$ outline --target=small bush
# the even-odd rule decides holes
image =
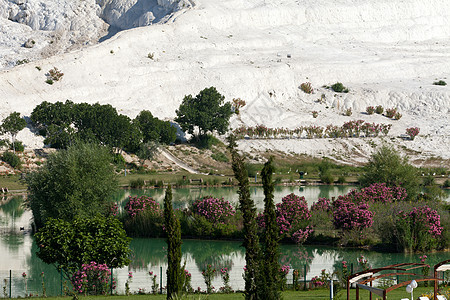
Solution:
[[[48,84],[52,85],[54,83],[52,79],[47,79],[45,82]]]
[[[48,71],[47,77],[52,80],[54,81],[58,81],[63,77],[64,73],[63,73],[55,67],[54,68]]]
[[[410,138],[411,140],[415,140],[413,139],[419,134],[420,130],[420,128],[416,127],[410,127],[412,128],[408,128],[406,129],[406,133]]]
[[[402,115],[402,113],[401,115],[398,111],[394,116],[394,119],[397,120],[401,119]]]
[[[246,101],[239,98],[234,98],[232,101],[232,107],[234,108],[234,112],[239,115],[240,111],[240,109],[246,105]]]
[[[10,165],[11,167],[16,168],[20,168],[21,164],[20,158],[15,154],[12,152],[7,151],[3,153],[2,160]]]
[[[443,187],[445,188],[449,188],[450,186],[450,180],[448,179],[444,182]]]
[[[145,186],[145,182],[143,178],[136,178],[138,179],[134,179],[130,180],[130,187],[133,188],[140,188]]]
[[[317,118],[318,116],[318,112],[317,111],[313,111],[312,114],[313,118]]]
[[[332,184],[334,182],[334,178],[331,173],[327,172],[324,172],[324,173],[320,175],[320,180],[324,183],[328,184]]]
[[[352,110],[353,109],[350,108],[346,109],[344,114],[347,116],[351,116],[352,114]]]
[[[337,183],[342,184],[346,182],[346,180],[345,176],[342,175],[338,177],[337,182]]]
[[[150,51],[147,56],[148,58],[153,60],[154,58],[154,53],[150,53]]]
[[[16,62],[16,66],[24,64],[29,63],[29,60],[27,59],[23,59],[21,60],[17,60]]]
[[[375,110],[376,109],[372,106],[368,106],[367,108],[366,106],[366,110],[367,114],[371,115],[374,114]]]
[[[24,151],[24,146],[22,142],[20,141],[15,141],[14,143],[10,143],[9,147],[11,151],[12,150],[14,149],[15,151],[22,152]]]
[[[377,105],[379,106],[376,106],[375,112],[378,114],[382,114],[384,110],[384,109],[381,105]]]
[[[303,83],[300,85],[300,89],[304,92],[308,94],[314,93],[312,92],[314,91],[310,82],[305,82],[307,83]]]
[[[338,82],[334,84],[331,87],[331,88],[334,92],[343,93],[347,93],[349,92],[348,88],[345,87],[342,83]]]
[[[433,83],[433,85],[446,86],[447,84],[445,81],[441,80],[438,81]]]
[[[393,118],[397,112],[398,111],[394,108],[389,108],[391,109],[386,109],[386,117],[391,118]]]

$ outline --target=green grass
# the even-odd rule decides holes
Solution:
[[[25,190],[28,188],[27,187],[24,182],[20,180],[20,176],[18,175],[7,175],[3,176],[0,176],[0,187],[4,188],[6,187],[10,191],[21,190]]]
[[[329,289],[315,289],[317,290],[301,291],[286,291],[282,293],[283,299],[329,299]],[[243,300],[244,298],[243,293],[236,293],[232,294],[213,294],[207,295],[203,294],[199,295],[190,295],[187,297],[180,297],[180,299],[186,299],[197,300],[201,299],[216,300]],[[81,296],[80,299],[96,299],[94,300],[109,299],[113,298],[117,300],[124,299],[130,299],[130,298],[138,300],[151,299],[151,300],[166,299],[166,295],[134,295],[126,296]],[[400,288],[387,294],[388,299],[392,299],[411,298],[410,294],[406,293],[405,288]],[[433,291],[433,287],[419,287],[414,290],[414,295],[415,299],[425,293],[429,293]],[[335,299],[346,299],[346,290],[341,289]],[[364,290],[360,290],[360,299],[369,299],[369,292]],[[50,297],[48,298],[41,298],[43,299],[69,299],[69,297]],[[355,300],[355,289],[351,289],[350,298]],[[380,296],[373,294],[373,300],[382,299]],[[33,298],[36,299],[41,299],[39,298]]]

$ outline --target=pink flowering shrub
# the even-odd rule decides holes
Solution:
[[[286,289],[287,285],[287,275],[288,275],[290,270],[290,266],[288,265],[282,265],[279,272],[280,278],[280,290],[283,291]]]
[[[329,285],[329,281],[332,277],[331,274],[326,271],[326,269],[322,269],[321,272],[320,276],[313,276],[315,277],[311,278],[311,282],[313,286],[313,287],[317,288],[322,287],[327,287],[327,289]]]
[[[74,292],[81,294],[88,295],[104,295],[111,290],[111,274],[110,270],[106,264],[98,264],[95,262],[91,262],[88,264],[83,264],[81,269],[74,273],[71,279],[72,284],[74,288]],[[114,279],[112,283],[113,284],[112,289],[117,287]]]
[[[224,200],[223,198],[219,199],[211,196],[207,196],[202,199],[197,200],[193,203],[192,208],[193,213],[205,217],[209,221],[213,223],[220,223],[224,224],[228,221],[230,217],[234,216],[236,212],[232,206],[229,201]]]
[[[398,247],[411,252],[421,251],[425,251],[433,249],[437,246],[438,238],[440,238],[443,230],[440,220],[440,216],[437,211],[425,205],[421,207],[414,207],[410,212],[400,211],[397,215],[396,224]]]
[[[221,199],[215,198],[211,196],[207,196],[194,202],[191,209],[194,218],[188,230],[198,236],[220,237],[231,236],[237,233],[236,218],[235,219],[236,212],[230,203],[222,198]]]
[[[279,231],[281,238],[289,238],[298,243],[303,243],[312,232],[313,232],[312,227],[308,226],[309,220],[311,216],[307,203],[304,197],[298,196],[292,193],[282,198],[281,203],[276,204],[276,212],[277,218],[276,220],[279,227]],[[259,213],[257,219],[258,224],[261,228],[265,228],[265,221],[263,213]]]
[[[391,118],[393,118],[397,112],[398,111],[394,108],[390,108],[386,109],[386,117]]]
[[[413,139],[419,134],[420,130],[420,128],[416,127],[410,127],[412,128],[408,128],[406,129],[406,133],[410,138],[411,140],[415,140]]]
[[[311,207],[311,212],[316,211],[322,211],[327,212],[331,211],[331,202],[328,198],[323,197],[319,198],[317,202],[316,203],[315,201]]]
[[[371,115],[374,114],[375,110],[376,109],[372,106],[368,106],[367,108],[366,106],[366,110],[367,114]]]
[[[347,195],[341,196],[343,199],[357,203],[391,203],[397,201],[402,201],[406,199],[407,195],[406,190],[401,187],[389,187],[384,183],[375,183],[365,188],[361,189],[361,191],[353,190],[348,193]]]
[[[128,201],[125,206],[125,209],[129,216],[134,217],[139,214],[145,211],[155,215],[160,215],[161,211],[160,204],[157,202],[151,197],[143,195],[143,196],[138,197],[136,196],[132,197],[130,196]]]
[[[366,228],[370,228],[373,224],[373,212],[369,211],[369,205],[365,203],[356,204],[347,200],[340,196],[338,199],[334,200],[332,205],[333,207],[333,223],[336,229],[350,230],[355,229],[361,230]]]
[[[163,211],[158,202],[157,202],[151,197],[143,195],[139,197],[129,197],[129,199],[125,206],[125,210],[128,216],[124,221],[124,228],[129,236],[152,237],[160,237],[163,233],[163,226],[164,222],[163,217]]]

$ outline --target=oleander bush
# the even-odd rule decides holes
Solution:
[[[322,138],[326,137],[331,138],[356,137],[376,137],[381,134],[387,135],[392,127],[392,124],[381,124],[364,122],[363,120],[353,120],[344,123],[342,126],[328,125],[324,128],[324,127],[314,125],[304,126],[300,126],[294,129],[280,128],[269,128],[263,125],[258,125],[254,127],[248,127],[242,126],[233,130],[233,134],[239,139],[246,138],[261,138],[265,139],[274,138]]]
[[[420,128],[416,127],[411,127],[406,129],[406,134],[411,138],[409,139],[414,140],[417,135],[419,134],[420,130]]]
[[[377,105],[379,106],[376,106],[375,112],[378,114],[382,114],[384,110],[384,109],[381,105]]]
[[[386,114],[385,112],[386,117],[391,118],[393,118],[397,112],[398,111],[394,108],[390,108],[386,109]]]
[[[300,89],[304,92],[308,94],[310,94],[314,92],[314,88],[313,90],[312,86],[310,82],[305,82],[300,85]]]
[[[136,196],[132,197],[130,196],[124,208],[126,215],[124,218],[124,228],[129,236],[159,237],[163,234],[163,223],[164,225],[163,212],[158,202],[157,202],[151,197],[143,195],[139,197]]]
[[[370,106],[366,107],[366,110],[367,114],[371,115],[375,113],[375,108],[373,106]]]

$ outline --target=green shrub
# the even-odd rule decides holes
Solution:
[[[338,177],[337,182],[340,184],[342,184],[346,182],[346,180],[345,176],[342,175]]]
[[[211,156],[213,159],[219,162],[229,162],[229,160],[227,156],[225,154],[221,152],[216,152],[218,153],[213,153]]]
[[[433,83],[433,85],[446,86],[447,84],[445,81],[441,80],[438,81]]]
[[[20,141],[15,141],[14,143],[10,143],[9,149],[11,150],[15,149],[15,151],[22,152],[24,151],[24,146],[22,142]]]
[[[376,106],[375,112],[378,114],[382,114],[384,110],[384,109],[381,105],[377,105],[379,106]]]
[[[446,188],[449,188],[450,186],[450,180],[448,179],[444,182],[443,186]]]
[[[422,181],[423,186],[433,186],[435,183],[435,179],[432,175],[428,175],[423,178],[423,183]]]
[[[345,87],[342,83],[338,82],[334,84],[331,87],[331,88],[334,92],[343,93],[341,92],[346,93],[350,92],[349,91],[348,88]]]
[[[352,110],[353,109],[349,108],[345,110],[345,115],[347,116],[351,116],[352,114]]]
[[[323,183],[330,184],[334,183],[334,178],[330,172],[325,172],[320,175],[320,179]]]
[[[145,186],[145,182],[143,178],[136,178],[138,179],[134,179],[130,180],[130,187],[133,188],[140,188]]]
[[[20,168],[21,164],[20,158],[15,154],[12,152],[7,151],[3,153],[2,160],[7,163],[12,167],[16,169],[16,168]]]

